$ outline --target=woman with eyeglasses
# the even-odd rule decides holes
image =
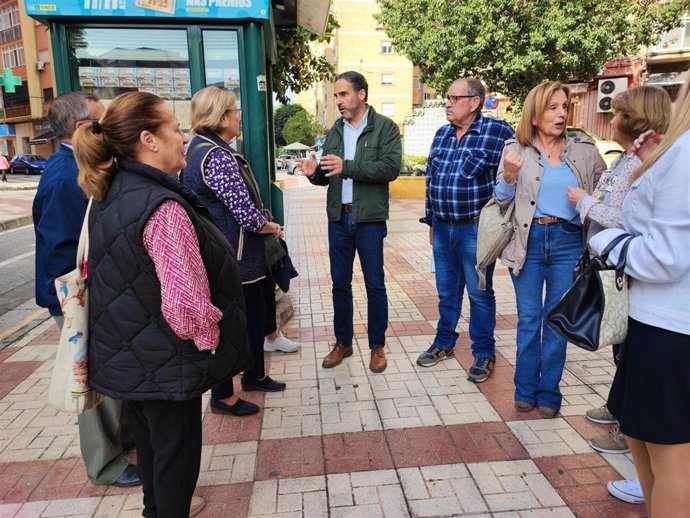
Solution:
[[[241,115],[235,95],[219,87],[206,87],[192,97],[191,112],[192,129],[194,136],[187,151],[187,165],[182,176],[183,183],[197,195],[212,215],[213,221],[226,237],[235,250],[240,267],[248,322],[249,346],[254,358],[254,366],[245,372],[240,380],[244,391],[285,391],[286,384],[274,380],[266,374],[264,363],[264,341],[267,321],[275,323],[274,285],[266,264],[264,238],[269,235],[284,236],[280,224],[271,221],[263,207],[258,187],[248,163],[229,144],[239,135]],[[212,389],[211,407],[213,411],[240,416],[250,415],[259,411],[259,406],[240,398],[234,393],[233,380],[230,378]]]
[[[495,192],[497,202],[506,205],[514,199],[514,236],[501,255],[502,263],[509,267],[515,291],[518,315],[514,405],[517,412],[528,412],[536,407],[543,418],[554,418],[561,407],[562,397],[559,386],[566,358],[566,340],[544,322],[546,315],[571,284],[573,269],[584,245],[580,219],[574,206],[568,201],[568,187],[579,187],[590,193],[606,166],[591,139],[569,138],[566,132],[566,123],[570,102],[570,89],[561,83],[549,81],[534,87],[526,97],[515,140],[508,140],[498,170],[498,181]]]

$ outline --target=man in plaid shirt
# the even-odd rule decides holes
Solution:
[[[461,78],[454,81],[447,92],[445,104],[448,124],[437,130],[428,158],[426,182],[426,221],[430,226],[430,242],[433,247],[440,317],[435,338],[430,348],[418,357],[416,364],[429,367],[454,356],[453,349],[459,334],[455,331],[461,312],[463,292],[466,286],[470,302],[470,334],[474,364],[469,371],[468,380],[478,383],[487,380],[495,366],[495,338],[496,306],[492,283],[493,265],[486,271],[487,289],[483,291],[478,290],[478,277],[475,269],[479,212],[493,195],[497,169],[506,139],[514,138],[514,131],[506,122],[481,116],[486,90],[479,80]]]

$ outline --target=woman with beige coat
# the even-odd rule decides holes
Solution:
[[[568,187],[578,187],[591,192],[606,166],[591,140],[566,137],[566,122],[570,100],[570,92],[567,86],[557,82],[545,82],[532,89],[526,98],[515,140],[508,140],[498,170],[499,178],[495,193],[497,201],[504,205],[515,199],[515,234],[501,255],[502,263],[509,267],[515,290],[518,315],[515,381],[515,408],[522,413],[537,408],[542,417],[553,418],[561,408],[562,396],[559,387],[566,356],[566,340],[544,323],[545,316],[571,284],[573,268],[584,246],[581,226],[577,212],[568,200]]]

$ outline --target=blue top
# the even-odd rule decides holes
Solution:
[[[580,226],[577,209],[567,200],[567,187],[579,187],[577,179],[571,168],[565,161],[553,167],[542,154],[541,159],[544,169],[544,173],[538,193],[534,217],[553,216],[563,219]],[[515,195],[517,181],[508,185],[502,177],[496,185],[495,196],[498,201],[512,199]]]
[[[51,156],[41,177],[33,204],[32,213],[36,239],[36,262],[35,289],[37,305],[48,308],[52,316],[62,315],[55,289],[54,282],[57,277],[75,269],[79,238],[88,200],[77,184],[78,167],[71,148],[61,143],[58,151]]]
[[[460,141],[456,141],[456,128],[451,124],[445,125],[438,130],[434,138],[428,159],[426,179],[426,222],[431,225],[433,218],[450,222],[464,222],[478,216],[481,210],[493,194],[497,171],[506,139],[514,138],[514,130],[505,121],[484,117],[480,113]]]
[[[568,201],[567,192],[568,187],[578,187],[579,185],[576,177],[569,165],[563,161],[555,167],[550,164],[546,158],[542,155],[541,159],[544,169],[543,179],[538,193],[535,213],[533,217],[549,216],[553,216],[567,220],[578,225],[580,224],[577,211],[574,205]]]

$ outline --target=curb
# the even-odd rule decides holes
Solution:
[[[31,224],[33,221],[32,216],[28,215],[30,216],[25,216],[21,217],[0,222],[0,231],[8,230]]]
[[[30,185],[8,186],[0,186],[0,192],[4,191],[8,191],[10,192],[15,191],[36,190],[37,188],[37,184],[35,185]]]

